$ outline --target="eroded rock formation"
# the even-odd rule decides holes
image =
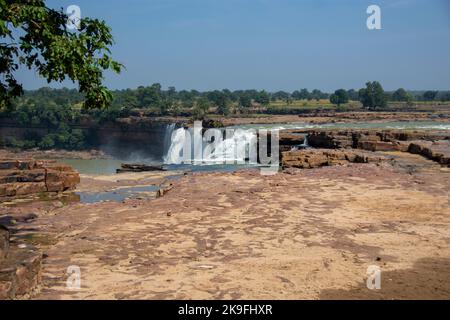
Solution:
[[[282,136],[288,137],[308,133],[308,143],[313,148],[332,149],[341,150],[356,149],[374,152],[379,151],[391,151],[408,152],[421,155],[429,159],[437,162],[443,165],[450,165],[450,136],[449,132],[415,131],[377,130],[311,130],[307,132],[295,130],[289,130],[282,133]],[[316,151],[299,151],[294,153],[296,157],[300,157],[300,159],[296,160],[299,167],[308,167],[306,159],[320,158],[325,162],[332,164],[333,160],[344,151],[337,152],[337,154],[322,150]],[[287,143],[280,139],[280,151],[287,151],[291,146],[289,139],[286,139]],[[291,157],[293,153],[286,153],[281,152],[283,166],[289,166],[290,160],[285,160],[284,157]],[[314,163],[315,160],[310,160]]]
[[[45,192],[59,192],[74,189],[80,181],[79,174],[69,166],[58,163],[54,161],[38,161],[30,159],[24,160],[14,160],[4,159],[0,161],[0,197],[7,197],[20,196]]]
[[[443,140],[431,142],[432,141],[422,141],[412,141],[409,145],[408,152],[415,154],[419,154],[427,158],[435,161],[441,164],[450,166],[450,140]]]
[[[376,130],[337,130],[331,131],[318,130],[309,132],[308,139],[309,143],[312,147],[321,148],[355,148],[373,151],[408,151],[409,141],[418,140],[424,140],[429,141],[440,140],[444,138],[442,135],[436,132],[427,132],[415,131],[407,132],[403,131],[385,130],[378,131]]]
[[[350,150],[342,149],[344,150],[322,149],[306,149],[302,150],[297,150],[285,152],[282,153],[282,168],[314,168],[333,165],[343,165],[349,163],[359,163],[380,162],[387,159],[383,157],[372,154],[368,152],[354,150]]]

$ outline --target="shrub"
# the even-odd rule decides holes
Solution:
[[[54,147],[55,146],[54,135],[52,134],[48,134],[38,143],[38,147],[42,149],[50,149]]]

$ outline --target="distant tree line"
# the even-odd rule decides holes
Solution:
[[[85,96],[74,89],[53,89],[46,87],[32,91],[25,91],[23,96],[14,100],[10,109],[0,109],[0,116],[7,117],[12,117],[21,121],[25,124],[43,124],[52,123],[48,118],[59,119],[70,119],[74,121],[83,116],[88,116],[101,122],[128,116],[139,110],[145,115],[183,115],[201,119],[212,113],[223,115],[236,114],[259,113],[269,108],[274,102],[279,102],[270,107],[272,113],[276,113],[280,102],[288,107],[296,101],[303,100],[305,105],[311,100],[318,101],[329,99],[330,103],[339,106],[344,105],[351,101],[359,101],[365,108],[373,110],[386,108],[388,102],[404,102],[409,105],[415,101],[450,101],[450,91],[408,91],[402,88],[391,92],[385,92],[379,81],[367,82],[365,87],[358,90],[352,89],[348,90],[340,89],[331,94],[325,93],[317,89],[310,91],[306,88],[289,92],[285,91],[269,92],[262,90],[238,90],[232,91],[227,89],[202,92],[195,90],[183,90],[177,91],[174,86],[163,90],[161,85],[157,83],[147,86],[141,86],[135,89],[128,89],[111,91],[113,98],[109,108],[88,109],[83,107]]]
[[[332,94],[325,93],[317,89],[311,91],[302,89],[291,92],[284,91],[270,92],[262,90],[217,90],[202,92],[195,90],[176,90],[173,86],[163,90],[161,85],[157,83],[149,86],[130,89],[112,91],[113,98],[109,108],[83,108],[85,96],[76,89],[54,89],[46,87],[31,91],[25,91],[22,96],[13,100],[11,106],[0,110],[0,118],[13,119],[26,127],[46,127],[48,132],[44,137],[38,136],[31,129],[24,139],[20,141],[6,137],[0,137],[0,145],[24,148],[38,147],[44,149],[54,148],[73,149],[87,148],[89,139],[82,130],[72,129],[71,125],[87,119],[101,123],[132,115],[146,116],[163,115],[183,115],[203,120],[208,114],[218,114],[222,115],[256,113],[285,114],[307,112],[308,109],[301,110],[290,105],[303,99],[302,106],[306,106],[312,100],[321,102],[311,103],[316,109],[320,109],[327,99],[339,109],[345,110],[345,105],[352,101],[359,101],[364,108],[371,110],[385,109],[390,101],[408,104],[418,101],[450,101],[450,91],[408,91],[402,88],[391,92],[385,92],[379,81],[367,82],[364,88],[357,90],[338,89]]]
[[[12,108],[3,112],[12,113],[25,107],[31,109],[38,105],[52,104],[61,105],[70,105],[79,110],[83,114],[93,115],[96,119],[109,120],[122,116],[126,116],[133,109],[143,109],[150,115],[192,115],[197,118],[201,118],[212,112],[223,115],[229,115],[230,113],[243,114],[260,109],[267,108],[272,101],[283,101],[288,105],[295,100],[315,100],[326,99],[330,96],[317,89],[310,92],[306,89],[297,90],[291,93],[283,91],[271,93],[264,90],[238,90],[232,91],[227,89],[202,92],[195,90],[183,90],[177,91],[173,86],[164,91],[158,82],[149,86],[141,86],[136,89],[112,90],[112,100],[108,109],[88,109],[82,108],[85,96],[74,89],[53,89],[45,87],[34,91],[25,91],[23,96],[14,100]]]
[[[347,90],[343,89],[339,89],[330,95],[330,102],[338,106],[346,103],[350,100],[356,101],[360,101],[364,108],[366,108],[370,110],[383,109],[387,108],[389,102],[404,102],[408,105],[412,105],[413,101],[437,101],[446,102],[450,101],[450,91],[444,91],[441,92],[437,91],[411,92],[407,91],[403,88],[399,88],[393,92],[385,92],[381,84],[376,81],[371,82],[367,82],[365,88],[361,88],[358,92],[353,89]]]

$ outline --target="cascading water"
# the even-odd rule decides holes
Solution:
[[[239,129],[234,131],[232,135],[221,141],[205,156],[203,157],[203,161],[207,163],[230,163],[228,162],[244,163],[249,157],[250,149],[253,147],[256,153],[257,139],[256,133],[252,130],[245,130]]]
[[[186,129],[182,128],[177,128],[179,129],[174,130],[170,133],[169,140],[170,144],[167,152],[164,158],[164,164],[178,164],[182,163],[183,156],[182,152],[185,144],[186,136]]]
[[[174,123],[170,124],[168,124],[165,129],[164,142],[164,155],[166,155],[171,145],[171,142],[172,134],[174,131],[176,127],[176,124]]]
[[[303,148],[307,148],[310,147],[308,143],[308,136],[306,135],[304,139],[304,141],[299,147]]]
[[[309,143],[308,142],[308,136],[306,135],[302,144],[297,145],[291,148],[291,152],[292,151],[303,149],[306,149],[310,147]]]
[[[211,141],[207,141],[206,137],[201,136],[201,154],[195,154],[194,147],[193,129],[179,128],[171,131],[171,142],[164,159],[164,164],[179,164],[183,163],[202,164],[244,163],[249,159],[252,151],[256,152],[257,140],[257,136],[254,130],[232,130],[231,135],[227,133],[225,138],[217,140],[215,144]],[[224,130],[216,129],[219,137],[222,138],[224,134]],[[185,156],[186,149],[188,153]]]

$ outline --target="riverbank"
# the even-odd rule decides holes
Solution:
[[[42,146],[41,142],[49,135],[48,128],[44,127],[30,127],[21,125],[12,119],[4,120],[0,125],[0,146],[15,147],[18,153],[25,149],[24,156],[43,158],[66,158],[90,159],[103,157],[107,154],[117,159],[136,162],[143,159],[156,162],[161,162],[166,154],[171,142],[171,133],[178,128],[192,126],[194,121],[190,118],[174,117],[136,117],[120,118],[103,124],[83,123],[73,124],[71,128],[79,133],[81,145],[77,149],[85,150],[80,153],[72,152],[65,154],[51,151],[31,151],[27,148]],[[450,129],[450,113],[440,112],[429,113],[417,112],[344,112],[340,113],[328,112],[321,112],[298,116],[294,115],[285,116],[273,115],[269,116],[261,115],[256,116],[222,117],[213,117],[203,122],[204,128],[214,127],[265,128],[293,129],[329,127],[374,128],[391,128],[422,127],[426,129]],[[48,139],[53,140],[56,136],[52,135]],[[103,154],[94,150],[102,150]],[[58,148],[65,148],[63,144]]]
[[[388,111],[384,112],[355,111],[349,112],[340,112],[321,110],[317,110],[313,112],[302,114],[277,115],[275,114],[255,114],[220,116],[216,115],[210,115],[206,118],[226,126],[231,126],[253,124],[299,123],[300,122],[313,124],[332,123],[372,122],[399,121],[437,121],[450,122],[450,109],[446,109],[435,111],[431,110],[428,112],[419,112],[415,111],[409,112]],[[146,117],[133,117],[128,120],[125,117],[122,121],[125,123],[136,121],[151,121],[163,123],[178,123],[182,125],[189,125],[194,121],[189,117],[160,116],[151,119]]]
[[[263,176],[256,170],[243,170],[232,173],[221,172],[195,173],[171,172],[129,173],[113,175],[81,175],[81,182],[76,191],[82,194],[117,194],[122,189],[165,184],[170,186],[160,198],[141,194],[127,199],[89,202],[68,201],[64,198],[1,204],[0,215],[16,222],[9,226],[13,232],[12,247],[25,243],[39,248],[44,254],[41,285],[34,299],[135,299],[228,299],[338,299],[406,299],[425,298],[448,299],[450,276],[449,228],[450,224],[450,169],[418,155],[401,152],[373,152],[377,156],[391,160],[365,164],[348,163],[309,170],[291,168],[272,176]],[[382,290],[370,291],[365,286],[366,270],[369,265],[378,265],[382,271]],[[67,266],[81,267],[82,289],[73,291],[66,288]]]
[[[381,299],[429,298],[448,299],[450,276],[450,235],[449,170],[417,155],[395,153],[395,164],[355,164],[306,170],[295,170],[269,177],[260,175],[257,170],[246,170],[233,173],[200,173],[184,175],[173,181],[173,188],[162,197],[155,199],[137,199],[121,202],[108,201],[90,204],[73,203],[57,208],[22,226],[45,236],[35,237],[35,242],[45,253],[43,264],[43,284],[35,299],[174,299],[313,299],[358,298]],[[371,291],[365,287],[366,271],[369,265],[378,265],[382,271],[382,290]],[[81,290],[67,290],[65,272],[70,264],[81,267]],[[86,191],[95,184],[86,176],[81,179]]]
[[[437,121],[450,122],[450,110],[447,112],[441,112],[437,113],[431,112],[373,112],[322,112],[299,115],[264,115],[241,117],[214,117],[213,119],[220,121],[226,126],[230,126],[248,124],[265,124],[288,123],[296,123],[301,122],[313,124],[334,123],[372,122],[401,121]]]
[[[0,159],[31,159],[29,158],[38,159],[81,159],[85,160],[96,159],[107,159],[111,157],[106,154],[100,150],[85,150],[77,151],[56,149],[46,150],[33,149],[29,150],[25,150],[9,148],[0,149]]]
[[[450,299],[450,232],[450,180],[448,130],[426,130],[332,129],[283,130],[280,136],[280,147],[286,150],[282,154],[280,171],[272,176],[264,176],[256,169],[213,170],[208,172],[191,172],[189,167],[153,172],[129,172],[117,174],[105,167],[110,160],[113,169],[121,161],[112,159],[73,159],[73,165],[80,165],[80,183],[75,190],[53,195],[8,200],[0,203],[0,223],[7,226],[11,233],[10,248],[43,253],[40,285],[27,297],[37,299],[360,299]],[[379,266],[382,272],[381,289],[372,291],[366,288],[368,266]],[[67,287],[68,266],[80,267],[81,273],[81,289],[74,290]],[[294,148],[305,143],[307,133],[313,149]],[[101,169],[84,168],[92,162]],[[96,156],[87,152],[72,156]],[[36,279],[37,271],[34,267],[30,272]]]

